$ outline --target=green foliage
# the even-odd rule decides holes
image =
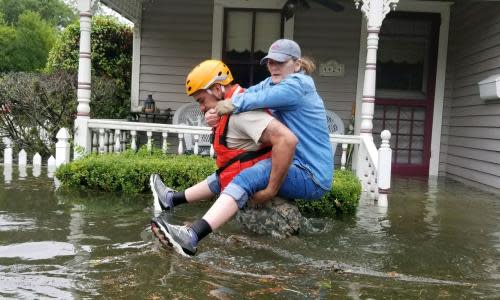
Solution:
[[[9,25],[16,25],[19,20],[19,16],[28,11],[37,12],[43,20],[54,26],[58,26],[62,27],[66,26],[77,19],[76,13],[62,0],[0,0],[0,12],[3,16],[4,21]]]
[[[332,189],[328,192],[320,199],[315,201],[301,200],[297,201],[299,209],[304,215],[309,216],[322,217],[333,216],[336,214],[354,214],[359,203],[359,199],[361,194],[361,184],[359,180],[351,171],[345,170],[336,170]]]
[[[47,157],[54,152],[54,145],[57,132],[62,126],[72,130],[73,126],[74,113],[76,109],[76,77],[68,73],[58,72],[51,75],[27,73],[10,73],[0,78],[0,106],[5,113],[0,114],[0,131],[3,136],[7,136],[13,140],[15,146],[25,149],[31,155],[38,151],[42,157]]]
[[[92,154],[83,158],[61,166],[56,170],[56,176],[61,182],[63,188],[77,188],[134,194],[149,191],[149,176],[153,173],[159,173],[167,185],[178,190],[183,190],[199,182],[215,171],[216,167],[214,161],[207,157],[180,155],[166,155],[158,151],[149,152],[143,148],[136,153],[130,150],[119,154],[115,153],[98,155]]]
[[[92,64],[92,74],[97,77],[92,80],[91,118],[125,118],[130,110],[130,86],[131,76],[132,42],[133,34],[131,28],[119,23],[114,17],[98,16],[93,18],[91,38],[92,42],[91,56]],[[76,74],[78,69],[79,47],[79,37],[80,33],[79,22],[70,25],[63,31],[50,52],[47,64],[46,71],[51,72],[62,69]]]
[[[56,171],[57,178],[61,181],[63,189],[81,189],[114,192],[118,191],[133,194],[145,192],[149,192],[149,176],[153,173],[159,173],[167,185],[177,190],[183,190],[201,181],[216,170],[215,161],[206,157],[182,155],[165,155],[157,150],[150,154],[145,148],[135,153],[130,150],[119,154],[92,154],[83,158],[61,166]],[[358,205],[361,192],[361,185],[356,176],[349,171],[336,170],[333,189],[319,200],[314,201],[298,200],[298,206],[302,213],[308,216],[323,217],[339,214],[351,214],[355,212]]]
[[[52,47],[55,41],[56,33],[55,27],[41,18],[39,14],[35,12],[27,11],[19,15],[16,26],[9,25],[0,22],[0,72],[19,71],[28,71],[39,70],[45,67],[49,51]]]

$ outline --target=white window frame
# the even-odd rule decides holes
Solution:
[[[287,1],[285,0],[254,0],[250,1],[246,0],[214,0],[213,17],[212,44],[212,59],[222,59],[222,49],[224,26],[224,8],[241,8],[264,9],[281,9]],[[288,20],[284,22],[284,38],[293,39],[294,21],[294,16]]]

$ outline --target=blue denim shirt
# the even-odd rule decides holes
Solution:
[[[309,76],[299,73],[295,73],[288,76],[278,84],[273,84],[270,77],[256,85],[249,88],[244,93],[233,96],[232,102],[235,107],[235,113],[253,110],[261,108],[267,108],[271,109],[275,117],[288,127],[298,138],[298,142],[293,163],[308,170],[312,175],[315,182],[322,188],[326,190],[331,188],[333,173],[333,158],[326,118],[325,108],[321,97],[317,94],[313,79]]]

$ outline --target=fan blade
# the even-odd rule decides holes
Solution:
[[[339,12],[344,10],[344,6],[335,1],[331,0],[310,0],[316,2],[328,8],[334,10],[332,11]]]

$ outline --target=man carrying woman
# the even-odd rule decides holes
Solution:
[[[271,158],[260,160],[254,165],[240,171],[225,188],[219,191],[205,184],[206,195],[221,193],[213,205],[201,219],[196,221],[190,226],[171,225],[161,216],[151,220],[153,232],[161,239],[165,238],[181,254],[194,255],[199,241],[211,232],[227,222],[239,209],[243,208],[250,199],[256,203],[264,202],[278,195],[285,198],[296,199],[318,199],[331,188],[333,173],[333,160],[326,119],[326,115],[323,102],[316,91],[313,80],[309,75],[313,70],[313,65],[308,59],[301,57],[300,47],[293,40],[281,39],[272,44],[266,57],[260,63],[266,64],[271,76],[260,83],[248,89],[243,93],[233,93],[229,99],[218,101],[214,110],[206,109],[206,117],[209,124],[220,126],[221,119],[217,116],[231,113],[235,116],[246,111],[266,108],[293,133],[297,140],[293,147],[295,151],[293,158],[272,154]],[[152,184],[153,189],[159,190],[157,199],[162,202],[161,195],[177,195],[166,188],[162,189],[162,184]],[[162,205],[162,209],[169,209],[179,203],[186,202],[182,200],[173,201],[171,206]],[[206,86],[203,91],[208,91],[211,86]],[[290,145],[281,147],[290,149]]]

